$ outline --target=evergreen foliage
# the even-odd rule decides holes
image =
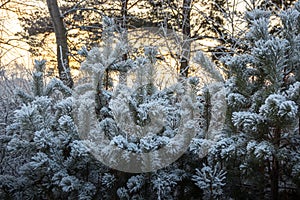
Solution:
[[[225,145],[219,153],[221,160],[226,160],[223,167],[227,169],[228,180],[235,180],[230,183],[231,189],[227,188],[233,198],[256,198],[250,194],[259,195],[259,198],[270,199],[295,198],[299,192],[299,182],[296,177],[292,177],[292,171],[299,161],[299,107],[298,98],[291,98],[289,90],[295,90],[297,69],[299,65],[295,57],[299,53],[297,37],[299,33],[297,22],[298,16],[297,3],[294,7],[277,14],[283,25],[278,32],[270,32],[270,17],[272,13],[261,10],[254,10],[246,14],[250,29],[246,36],[249,47],[249,51],[237,56],[223,58],[224,63],[229,67],[230,75],[228,82],[230,90],[227,96],[228,106],[228,115],[232,120],[228,124],[228,135],[221,140],[233,140],[229,146]],[[234,188],[240,188],[241,193],[236,192]]]
[[[99,181],[96,176],[103,172],[103,166],[88,154],[88,150],[78,136],[76,124],[74,122],[71,114],[74,100],[70,96],[72,91],[59,80],[52,79],[48,84],[44,84],[44,69],[45,61],[35,61],[35,71],[33,72],[32,93],[18,92],[24,103],[21,108],[16,110],[14,122],[7,127],[7,135],[1,135],[1,140],[6,147],[5,152],[6,153],[1,162],[1,189],[0,191],[1,199],[64,199],[69,198],[88,199],[92,199],[96,194]]]
[[[248,30],[243,39],[248,48],[241,52],[223,57],[222,61],[228,70],[228,79],[224,81],[222,76],[213,64],[201,53],[196,54],[195,60],[216,83],[200,88],[198,77],[181,78],[173,85],[160,88],[156,84],[157,48],[150,46],[145,47],[143,53],[134,58],[129,55],[126,61],[122,57],[129,52],[128,44],[120,36],[114,20],[110,18],[103,18],[103,41],[101,45],[88,50],[83,48],[80,53],[86,58],[81,66],[86,82],[80,84],[72,90],[56,79],[46,82],[44,78],[45,61],[35,61],[35,70],[32,75],[32,92],[17,91],[16,94],[24,104],[15,110],[13,122],[7,125],[5,132],[0,134],[0,199],[297,199],[300,195],[300,136],[299,132],[300,104],[299,59],[300,48],[299,31],[300,3],[296,2],[295,6],[279,13],[255,9],[246,13]],[[276,29],[270,28],[270,21],[276,16],[282,25]],[[126,80],[114,80],[112,74],[118,77],[122,72],[127,74]]]

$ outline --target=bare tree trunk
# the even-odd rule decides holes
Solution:
[[[183,9],[182,13],[183,17],[182,26],[183,42],[182,47],[182,52],[180,60],[180,74],[179,78],[181,78],[188,77],[189,63],[191,47],[191,35],[190,16],[191,10],[192,0],[183,0]],[[179,184],[178,186],[179,194],[178,199],[184,199],[185,197],[185,184]],[[179,168],[182,168],[184,165],[183,160],[180,159],[178,162],[179,162]]]
[[[277,200],[279,199],[278,195],[279,197],[279,162],[277,157],[275,156],[277,155],[273,155],[273,157],[271,165],[272,166],[271,173],[271,199],[273,200]],[[280,143],[281,133],[281,129],[277,127],[276,128],[274,134],[274,145],[276,149],[279,149]]]
[[[121,0],[122,7],[121,8],[121,17],[122,15],[121,24],[121,32],[122,38],[121,38],[127,45],[128,39],[128,1],[130,0]],[[116,170],[113,170],[112,172],[115,176],[117,179],[117,181],[113,188],[113,194],[111,195],[111,199],[119,199],[117,193],[118,188],[120,188],[125,185],[130,175],[129,173],[124,172]],[[119,78],[119,83],[124,84],[126,85],[127,81],[127,72],[123,71],[120,71]],[[128,59],[128,55],[126,51],[122,56],[122,60],[126,61]]]
[[[128,39],[128,11],[127,6],[128,8],[128,1],[130,0],[121,0],[122,2],[121,14],[122,16],[122,24],[121,22],[122,34],[121,32],[123,39],[127,45]],[[121,71],[120,74],[119,78],[119,82],[126,85],[127,81],[127,72],[125,72]],[[127,52],[122,55],[122,58],[125,62],[128,58],[128,56]]]
[[[190,16],[191,12],[192,0],[183,0],[183,15],[182,28],[183,40],[182,53],[180,63],[180,76],[185,77],[189,76],[188,75],[189,63],[191,47],[191,35]]]
[[[57,0],[47,0],[47,4],[52,21],[56,38],[57,50],[57,59],[58,65],[59,77],[68,87],[72,88],[73,86],[73,81],[70,72],[68,53],[67,34],[66,28],[65,28],[62,16],[61,15],[58,5]]]
[[[277,200],[279,195],[279,163],[278,159],[274,156],[273,160],[272,161],[272,170],[271,179],[272,177],[271,184],[271,196],[272,200]]]

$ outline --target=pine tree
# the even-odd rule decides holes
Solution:
[[[158,89],[156,80],[157,48],[150,46],[144,47],[143,55],[131,60],[129,56],[125,62],[122,57],[126,51],[126,46],[118,36],[112,19],[106,18],[104,22],[107,26],[104,32],[107,36],[99,48],[94,48],[86,54],[86,58],[81,67],[83,71],[87,72],[90,81],[75,88],[77,109],[77,117],[79,132],[82,138],[92,150],[93,155],[111,168],[110,172],[114,177],[118,186],[112,186],[119,198],[123,199],[140,197],[147,198],[169,199],[181,196],[185,197],[191,194],[183,194],[181,188],[191,188],[195,185],[191,180],[192,169],[185,171],[185,163],[190,163],[189,158],[183,158],[177,161],[169,167],[162,168],[178,159],[180,155],[184,154],[189,146],[189,141],[196,135],[201,135],[200,122],[200,110],[202,106],[196,94],[199,82],[196,76],[173,85]],[[108,72],[113,71],[119,72],[127,72],[128,82],[118,82],[106,88],[106,82],[110,77]],[[190,185],[180,184],[184,181]],[[135,176],[130,173],[140,173]],[[117,172],[115,169],[126,172]],[[187,152],[185,156],[191,156]],[[151,191],[151,197],[147,197]]]
[[[213,159],[222,163],[227,170],[228,180],[232,180],[232,190],[228,189],[232,196],[236,194],[236,198],[254,193],[262,198],[278,199],[284,196],[296,194],[299,182],[293,175],[298,167],[299,158],[299,138],[298,129],[299,125],[297,119],[299,115],[297,94],[299,83],[294,79],[298,64],[299,46],[298,36],[299,32],[297,3],[295,7],[275,14],[280,18],[282,25],[279,32],[270,32],[270,12],[261,10],[255,10],[246,13],[246,18],[249,22],[250,28],[245,38],[248,43],[249,51],[236,56],[223,58],[224,64],[230,68],[230,79],[226,82],[231,91],[227,94],[228,108],[228,121],[227,125],[229,129],[226,136],[218,142],[220,146],[216,146],[212,149],[215,154]],[[233,191],[237,186],[245,193],[238,194]],[[288,193],[291,188],[291,194]]]
[[[97,197],[101,180],[99,176],[105,172],[105,168],[89,154],[89,150],[79,138],[77,128],[72,116],[72,112],[75,100],[71,97],[72,91],[59,80],[53,79],[46,85],[44,79],[45,60],[35,62],[35,71],[33,72],[32,93],[18,92],[24,103],[21,108],[15,110],[15,117],[13,123],[7,127],[7,138],[5,142],[5,150],[7,153],[4,159],[5,166],[3,166],[4,173],[1,171],[0,180],[1,198],[6,199],[64,199],[68,198],[87,199],[91,199]]]

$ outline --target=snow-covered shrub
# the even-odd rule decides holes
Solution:
[[[226,150],[212,151],[219,156],[211,156],[216,160],[225,157],[231,162],[222,162],[224,170],[227,170],[227,180],[233,180],[240,183],[240,186],[228,182],[231,188],[239,187],[242,192],[237,194],[233,189],[226,188],[235,198],[244,197],[253,193],[264,193],[261,191],[270,191],[258,198],[276,198],[282,193],[287,194],[291,192],[280,186],[288,182],[292,189],[292,193],[296,193],[299,182],[292,177],[292,170],[298,168],[292,157],[299,153],[299,137],[297,136],[299,128],[299,99],[297,69],[299,65],[299,47],[300,43],[299,36],[299,17],[299,1],[296,6],[280,13],[273,13],[262,10],[254,10],[246,13],[249,29],[245,36],[247,47],[245,53],[223,58],[223,62],[229,69],[229,78],[228,83],[229,91],[227,95],[228,109],[227,115],[229,119],[227,123],[228,128],[226,141],[235,141],[223,145]],[[282,21],[275,29],[270,22],[276,17]],[[236,138],[244,138],[237,141]],[[242,170],[237,173],[237,169]]]
[[[95,156],[110,167],[123,171],[132,172],[145,172],[159,169],[173,162],[188,149],[189,142],[194,136],[200,132],[200,110],[201,104],[196,97],[198,81],[189,81],[179,82],[167,87],[158,89],[156,81],[157,76],[156,71],[156,57],[157,51],[156,47],[148,46],[144,48],[144,54],[133,60],[124,61],[120,56],[127,52],[122,45],[121,41],[115,38],[116,45],[112,45],[113,41],[111,37],[115,34],[110,33],[106,36],[100,48],[94,48],[87,53],[86,61],[82,63],[81,69],[89,74],[90,82],[86,83],[86,87],[80,86],[75,89],[75,96],[77,108],[77,118],[78,128],[81,138],[85,140]],[[115,87],[106,87],[106,77],[109,71],[123,72],[127,72],[127,77],[132,79],[132,84],[120,80]]]
[[[52,80],[47,85],[43,79],[44,61],[36,61],[35,69],[33,81],[32,93],[19,92],[17,93],[23,100],[24,104],[18,109],[16,109],[13,123],[7,126],[8,139],[5,144],[7,155],[4,159],[7,164],[4,168],[11,168],[11,170],[4,169],[6,174],[1,174],[1,192],[8,198],[19,199],[47,199],[66,198],[91,199],[95,196],[99,184],[97,180],[88,178],[91,173],[98,174],[102,173],[103,167],[88,153],[88,149],[79,138],[77,128],[72,116],[72,109],[74,100],[70,96],[72,91],[58,80]]]
[[[169,199],[184,198],[190,195],[188,191],[201,191],[191,181],[190,173],[199,160],[198,156],[191,158],[188,149],[190,142],[194,136],[201,138],[203,134],[201,128],[201,110],[203,106],[197,95],[199,80],[196,76],[185,80],[181,79],[178,83],[164,87],[158,87],[157,78],[157,48],[152,46],[146,46],[143,53],[134,58],[127,56],[128,60],[123,60],[122,55],[128,53],[127,45],[122,43],[122,39],[114,32],[113,23],[106,27],[103,43],[99,46],[83,52],[87,59],[81,64],[81,70],[87,75],[85,84],[80,85],[74,89],[76,121],[80,137],[91,151],[94,156],[110,168],[110,173],[101,177],[103,187],[110,191],[114,191],[113,196],[122,199],[141,199],[145,198],[162,199]],[[219,92],[220,85],[216,85],[210,90],[216,98],[225,96],[225,92]],[[199,62],[206,62],[208,72],[214,71],[211,64],[203,54]],[[111,72],[115,73],[120,77],[111,84],[106,81],[111,80]],[[136,175],[115,171],[115,169],[127,172],[149,172]],[[185,161],[176,161],[184,152],[188,157],[181,158]],[[222,76],[215,71],[215,76],[222,81]],[[127,79],[121,80],[121,75],[126,74]],[[173,168],[165,167],[174,162]],[[104,198],[108,198],[110,193],[106,193]],[[185,185],[184,180],[191,183]]]
[[[192,181],[193,180],[197,186],[203,190],[203,199],[221,199],[223,196],[224,200],[225,195],[223,193],[223,189],[222,189],[225,185],[226,174],[227,173],[222,170],[221,171],[217,165],[216,164],[213,168],[204,164],[204,166],[200,169],[202,170],[196,169],[196,175],[193,175]]]

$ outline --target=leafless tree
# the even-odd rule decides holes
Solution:
[[[184,77],[187,77],[188,75],[189,63],[191,47],[191,18],[190,20],[191,14],[192,0],[183,0],[183,5],[182,14],[183,18],[182,27],[182,33],[185,40],[183,40],[183,50],[180,60],[180,75]]]
[[[60,79],[68,86],[72,88],[73,86],[73,80],[71,76],[69,64],[69,53],[67,39],[67,31],[63,21],[63,18],[59,9],[58,5],[57,0],[47,0],[47,4],[52,21],[56,38],[57,52],[57,60],[59,75]]]

